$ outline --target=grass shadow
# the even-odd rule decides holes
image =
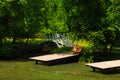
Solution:
[[[94,72],[96,73],[100,73],[106,75],[111,75],[116,74],[120,74],[120,68],[116,68],[112,69],[100,70],[99,69]]]

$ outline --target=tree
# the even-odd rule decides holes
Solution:
[[[9,17],[8,5],[9,1],[5,1],[1,0],[0,3],[0,47],[1,47],[3,43],[3,38],[8,34],[7,30],[8,32],[9,19],[10,15]]]
[[[0,40],[2,43],[2,38],[4,37],[8,37],[8,38],[12,37],[13,38],[13,42],[11,43],[15,43],[17,38],[28,38],[26,39],[33,37],[40,31],[41,27],[41,22],[43,21],[39,20],[43,18],[42,11],[40,9],[44,7],[44,0],[39,0],[41,1],[37,0],[36,1],[30,0],[9,0],[7,1],[1,1],[1,5],[2,4],[0,8],[1,14],[2,15],[0,19],[1,24],[1,28],[0,29],[2,34],[1,35],[1,40]]]
[[[89,0],[90,1],[84,0],[66,0],[65,5],[66,5],[66,9],[68,20],[67,20],[68,22],[67,23],[70,31],[73,31],[80,36],[79,37],[82,35],[78,33],[81,33],[85,36],[83,37],[87,37],[84,35],[87,35],[86,32],[91,31],[98,31],[101,27],[100,28],[101,22],[101,16],[103,16],[103,13],[101,13],[101,10],[99,6],[100,6],[99,1]]]
[[[74,32],[76,35],[78,39],[83,38],[92,41],[96,47],[103,47],[103,51],[105,52],[109,52],[107,46],[109,45],[113,45],[118,35],[119,29],[120,31],[119,24],[119,1],[115,0],[83,0],[64,0],[65,8],[67,15],[67,20],[66,24],[68,25],[69,31]]]
[[[44,28],[43,26],[42,32],[46,34],[55,33],[59,33],[68,31],[66,25],[65,21],[66,23],[66,15],[62,0],[45,0],[45,5],[44,6],[46,7],[42,8],[43,13],[42,11],[43,15],[44,14],[43,20],[44,22],[43,21]]]
[[[106,16],[107,14],[106,19],[106,24],[109,26],[105,29],[104,33],[105,39],[105,43],[106,45],[110,44],[111,45],[111,49],[112,47],[116,41],[116,40],[120,39],[120,34],[119,36],[120,32],[120,17],[119,19],[120,15],[120,1],[118,0],[110,0],[110,4],[106,10]],[[109,51],[107,52],[111,52],[108,50],[106,51],[105,49],[105,52]]]

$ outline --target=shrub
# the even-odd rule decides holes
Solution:
[[[51,51],[51,53],[55,53],[64,52],[71,51],[72,49],[72,47],[59,47],[61,48],[57,48]]]
[[[93,43],[85,40],[84,39],[78,40],[73,43],[80,45],[78,46],[83,46],[82,55],[79,59],[79,61],[88,62],[93,62],[94,61],[94,57],[93,54],[92,54],[95,49]]]

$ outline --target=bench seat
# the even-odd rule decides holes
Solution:
[[[107,61],[99,62],[91,63],[87,63],[86,66],[88,66],[92,68],[94,72],[96,70],[94,69],[99,69],[103,70],[110,69],[120,68],[120,60],[113,60],[111,61]]]
[[[63,53],[57,53],[45,55],[38,56],[32,57],[29,58],[36,61],[36,64],[38,64],[38,61],[43,62],[48,62],[57,60],[62,59],[69,58],[70,57],[74,57],[78,55],[79,54],[74,54],[71,52],[67,52]]]

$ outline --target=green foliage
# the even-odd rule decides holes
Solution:
[[[80,62],[85,62],[90,63],[94,62],[94,56],[90,54],[83,54],[79,59]]]
[[[90,47],[94,46],[93,43],[84,39],[82,39],[74,41],[74,44],[78,44],[80,46],[86,47]]]
[[[94,46],[85,46],[84,48],[83,46],[82,53],[82,54],[80,58],[79,59],[80,62],[86,62],[91,63],[89,62],[94,62],[94,58],[93,54],[94,50]]]
[[[70,52],[72,49],[72,47],[60,47],[62,48],[58,48],[51,51],[51,53],[55,53],[66,52]]]
[[[35,16],[33,16],[33,14],[35,15],[34,13],[31,13],[31,12],[33,12],[32,10],[30,13],[29,10],[26,10],[28,8],[31,10],[30,8],[31,6],[27,7],[29,4],[26,4],[26,0],[9,0],[9,1],[1,1],[2,4],[4,5],[1,7],[2,10],[1,11],[4,11],[0,13],[4,15],[2,15],[1,22],[3,24],[1,26],[3,26],[4,27],[2,31],[4,35],[4,37],[12,37],[14,41],[16,38],[26,38],[26,37],[29,37],[35,35],[37,33],[37,30],[39,30],[38,28],[39,28],[37,24],[37,27],[34,25],[34,27],[33,27],[33,23],[35,23],[35,22],[37,23],[36,21],[38,21],[35,19]],[[28,19],[28,15],[31,13],[32,15],[29,16],[29,19]],[[30,22],[26,20],[31,20],[32,22]],[[27,23],[30,23],[29,25]],[[32,24],[31,26],[30,24]],[[31,18],[33,18],[31,19]],[[30,0],[29,0],[30,1]],[[4,4],[3,3],[4,3]],[[36,20],[36,21],[35,21]]]
[[[18,57],[22,55],[23,54],[21,49],[22,49],[23,46],[24,48],[23,44],[19,44],[13,45],[9,43],[4,43],[2,47],[0,49],[0,57],[4,59],[5,58],[6,59]]]
[[[80,39],[82,40],[75,41],[74,44],[78,44],[79,46],[83,46],[81,58],[80,56],[79,61],[86,62],[93,62],[94,60],[94,58],[92,54],[94,51],[95,50],[94,45],[92,42],[88,41],[84,40],[86,39]]]
[[[100,17],[103,15],[99,12],[102,10],[99,9],[99,5],[101,5],[97,2],[99,1],[89,0],[90,1],[84,0],[76,0],[78,1],[72,0],[66,0],[65,5],[66,5],[66,9],[68,17],[67,23],[69,27],[70,31],[76,30],[75,31],[76,33],[81,32],[81,33],[85,33],[90,30],[94,30],[92,29],[96,30],[100,29],[100,22],[101,24]]]
[[[120,18],[119,20],[120,14],[120,4],[119,6],[120,2],[119,0],[109,0],[111,1],[111,5],[108,7],[107,12],[107,18],[106,18],[108,22],[109,25],[108,30],[110,30],[115,38],[113,39],[115,39],[119,38],[120,34],[119,36],[120,29],[119,25],[120,26],[119,22],[120,24]]]
[[[34,38],[37,36],[35,35],[43,34],[56,33],[65,32],[69,32],[72,37],[74,36],[74,39],[71,40],[76,40],[83,39],[87,41],[92,42],[92,47],[93,45],[97,48],[106,49],[107,51],[107,46],[110,45],[112,46],[115,42],[117,40],[120,38],[120,12],[120,1],[118,0],[70,0],[35,0],[37,1],[31,0],[0,0],[0,48],[6,37],[8,38],[12,38],[14,44],[17,40],[20,42],[22,41],[19,39],[26,39],[26,43],[30,38]],[[91,49],[89,50],[88,48],[88,54],[89,52],[91,53]],[[90,45],[91,47],[91,44],[87,44]],[[79,44],[82,45],[84,44]]]
[[[64,2],[67,15],[67,20],[66,24],[68,25],[69,31],[75,33],[76,39],[85,39],[89,41],[92,41],[95,47],[102,47],[106,46],[105,49],[109,45],[113,45],[115,41],[116,40],[120,37],[119,32],[120,32],[119,23],[120,23],[119,16],[120,12],[119,7],[119,1],[117,0],[88,0],[90,1],[84,0],[65,0]]]
[[[42,10],[44,14],[44,19],[45,23],[44,24],[43,22],[44,26],[42,30],[45,34],[54,33],[60,32],[64,32],[67,31],[66,24],[65,25],[66,20],[66,16],[63,4],[61,0],[46,0],[45,5],[44,9],[43,7]]]
[[[12,37],[13,39],[13,43],[17,41],[15,40],[18,38],[28,38],[35,37],[39,32],[39,34],[44,33],[46,34],[60,32],[64,32],[68,30],[65,23],[66,21],[66,16],[64,6],[62,0],[35,0],[37,1],[29,0],[1,0],[0,3],[0,22],[1,23],[0,26],[1,26],[0,29],[1,34],[0,35],[1,38],[0,42],[2,42],[2,39],[5,37]]]

